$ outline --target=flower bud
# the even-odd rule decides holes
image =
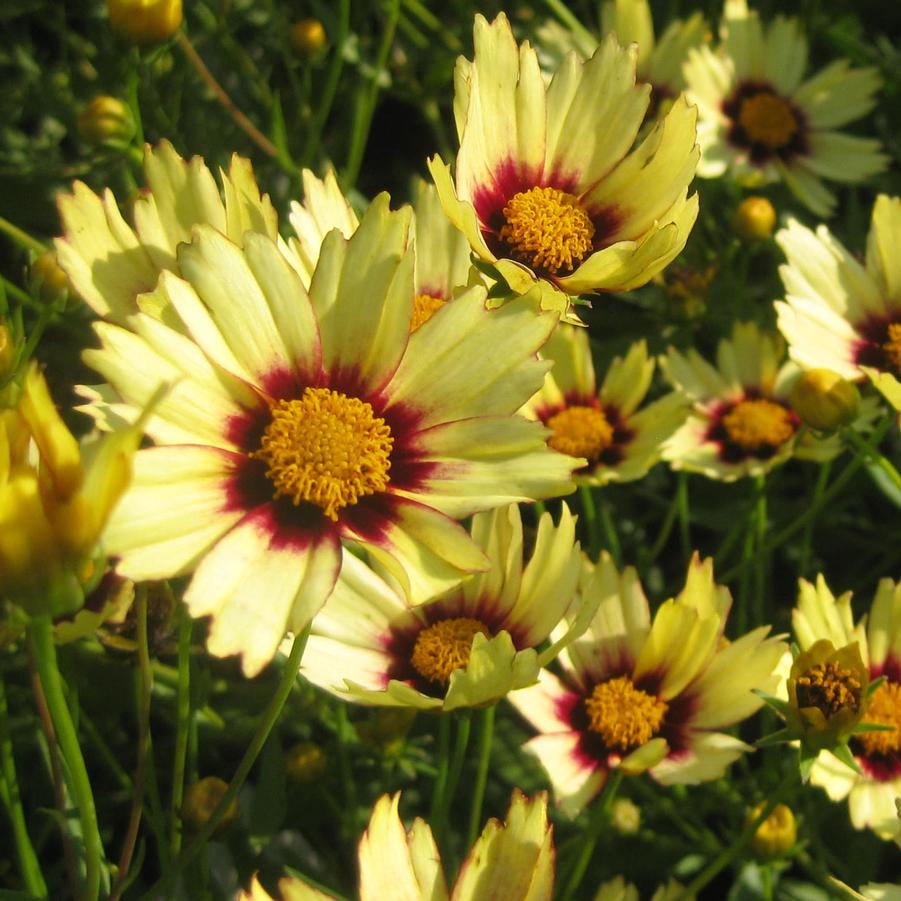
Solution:
[[[327,35],[320,20],[313,18],[305,18],[292,24],[289,31],[289,40],[291,45],[299,54],[309,57],[313,57],[319,54],[325,48],[327,41]]]
[[[790,398],[793,407],[802,420],[811,428],[822,431],[833,431],[851,423],[857,415],[860,403],[860,395],[856,386],[832,370],[819,368],[804,372],[794,386]]]
[[[208,776],[188,786],[185,791],[182,808],[182,818],[186,826],[193,831],[199,831],[208,823],[220,801],[228,790],[228,784],[218,777]],[[214,834],[221,832],[236,818],[238,811],[237,799],[233,799],[218,824]]]
[[[416,710],[404,708],[385,708],[376,710],[370,720],[358,723],[356,729],[361,742],[376,752],[388,756],[400,753],[416,714]]]
[[[324,750],[318,745],[313,742],[305,741],[293,746],[286,754],[285,763],[286,775],[292,780],[299,783],[311,783],[317,781],[325,772],[327,768],[327,760]]]
[[[59,265],[56,253],[48,250],[41,254],[32,262],[30,272],[30,287],[33,295],[45,303],[50,304],[65,298],[69,290],[69,282],[66,274]]]
[[[750,242],[765,240],[771,236],[776,222],[776,213],[770,201],[762,196],[751,196],[742,201],[734,215],[732,224],[735,231],[743,241]]]
[[[149,45],[168,40],[179,28],[182,21],[182,0],[106,0],[112,30],[123,40],[141,46]]]
[[[130,108],[119,99],[104,94],[94,98],[80,113],[77,120],[77,130],[84,141],[94,147],[126,147],[135,133],[135,122]]]
[[[794,846],[797,836],[797,826],[793,813],[787,805],[781,803],[776,805],[769,815],[758,827],[751,840],[751,847],[756,856],[764,860],[768,860],[783,856]],[[747,819],[749,826],[761,813],[767,802],[762,802],[749,812]]]
[[[634,802],[627,798],[619,798],[614,801],[611,811],[611,824],[616,831],[622,835],[634,835],[638,833],[641,823],[641,810]]]
[[[16,357],[16,345],[13,337],[4,321],[0,318],[0,381],[4,380],[11,371]]]

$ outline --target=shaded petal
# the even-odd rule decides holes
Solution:
[[[868,272],[872,274],[880,286],[885,297],[901,302],[901,256],[896,249],[901,238],[901,198],[882,194],[877,197],[872,214],[872,221],[867,241],[866,266]]]
[[[692,733],[689,749],[674,754],[655,766],[649,771],[655,780],[665,785],[692,784],[715,780],[723,777],[728,767],[744,753],[752,751],[753,747],[732,736],[720,733]]]
[[[848,59],[840,59],[829,64],[803,83],[791,98],[802,108],[811,126],[815,129],[839,127],[863,116],[873,108],[877,99],[875,95],[882,83],[877,69],[870,67],[852,69]]]
[[[330,595],[341,566],[341,549],[335,532],[331,530],[318,534],[283,536],[270,506],[266,505],[247,514],[202,560],[183,598],[192,616],[213,615],[206,646],[214,656],[241,655],[244,675],[255,675],[270,661],[287,631],[301,632]]]
[[[565,816],[572,819],[602,790],[607,778],[607,771],[600,763],[586,757],[580,749],[581,736],[576,732],[539,735],[528,741],[523,747],[537,756],[549,777],[557,804]]]

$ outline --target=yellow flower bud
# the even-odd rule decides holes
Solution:
[[[633,835],[638,833],[641,823],[641,810],[634,802],[627,798],[619,798],[614,801],[611,811],[611,824],[616,831],[623,835]]]
[[[751,196],[742,201],[738,207],[733,218],[733,228],[741,239],[748,242],[767,240],[771,235],[776,223],[776,213],[770,201],[762,196]]]
[[[850,424],[857,415],[860,403],[860,395],[856,386],[832,370],[822,368],[809,370],[803,373],[794,386],[790,398],[793,407],[802,420],[811,428],[823,431],[831,431]]]
[[[379,709],[374,712],[371,719],[357,724],[356,729],[361,742],[378,753],[390,756],[400,752],[406,739],[407,734],[416,715],[416,710],[398,707]]]
[[[316,18],[305,18],[292,24],[289,31],[289,40],[292,47],[299,53],[305,56],[314,57],[326,47],[327,37],[323,24]]]
[[[58,264],[57,256],[54,251],[45,251],[32,262],[30,273],[30,286],[33,294],[38,297],[45,303],[50,304],[58,300],[64,299],[69,290],[69,283],[67,275]]]
[[[797,836],[797,826],[793,813],[787,805],[781,803],[776,805],[770,814],[758,827],[751,840],[751,848],[759,858],[767,860],[783,856],[794,846]],[[766,802],[762,802],[750,811],[746,821],[749,825],[761,814]]]
[[[182,0],[106,0],[112,30],[121,38],[131,43],[143,46],[162,42],[174,35],[181,25],[183,13],[182,8]]]
[[[218,777],[208,776],[188,786],[185,791],[181,813],[183,821],[188,829],[197,832],[209,822],[216,808],[228,789],[228,783]],[[218,834],[234,821],[238,813],[238,799],[233,799],[218,824],[214,834]]]
[[[119,99],[105,95],[96,96],[82,111],[77,120],[77,129],[83,140],[90,145],[100,147],[125,147],[135,134],[135,122],[130,108]]]
[[[113,433],[99,443],[88,468],[83,468],[80,447],[58,414],[45,381],[35,362],[26,370],[15,409],[0,410],[0,593],[32,614],[59,615],[72,612],[83,604],[83,586],[81,578],[108,518],[130,479],[132,457],[140,440],[140,426]]]
[[[321,747],[313,742],[300,742],[289,750],[286,755],[285,762],[286,775],[291,779],[299,783],[311,783],[319,779],[325,772],[327,768],[327,759],[325,753]]]
[[[4,380],[12,369],[16,356],[16,345],[13,337],[5,323],[0,318],[0,381]]]

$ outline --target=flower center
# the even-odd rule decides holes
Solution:
[[[536,270],[542,269],[554,275],[563,270],[570,273],[591,250],[595,230],[594,225],[576,196],[557,189],[548,187],[535,187],[513,196],[503,209],[505,223],[498,235],[510,248],[514,258]]]
[[[553,432],[547,443],[557,451],[576,457],[585,457],[591,462],[597,461],[603,451],[610,447],[613,441],[614,430],[601,410],[586,406],[571,406],[557,413],[546,422]]]
[[[861,685],[856,673],[833,660],[813,666],[797,679],[797,698],[799,707],[817,707],[827,719],[845,709],[855,712],[859,709],[861,700]]]
[[[600,735],[608,748],[624,752],[645,744],[659,731],[668,707],[666,702],[635,687],[629,677],[621,676],[596,685],[584,702],[589,721],[588,728]]]
[[[880,754],[887,755],[901,751],[901,683],[886,680],[875,692],[872,696],[864,717],[865,721],[894,727],[894,731],[883,731],[855,734],[855,739],[860,743],[867,754]]]
[[[490,637],[490,631],[482,622],[473,618],[459,617],[441,620],[423,629],[417,637],[411,656],[411,663],[418,673],[430,681],[446,685],[453,671],[463,668],[468,664],[474,636],[480,633]]]
[[[414,298],[410,329],[411,334],[417,330],[435,314],[446,302],[444,299],[426,294],[419,294]]]
[[[749,454],[768,446],[778,446],[791,438],[795,430],[789,411],[781,405],[765,399],[741,400],[722,418],[722,424],[730,441]]]
[[[777,151],[787,146],[798,131],[799,127],[796,117],[789,104],[784,100],[770,92],[760,92],[742,101],[739,116],[739,123],[751,143],[760,144],[772,151]]]
[[[887,326],[885,343],[881,344],[887,366],[892,369],[895,373],[901,374],[901,323],[892,323]]]
[[[357,503],[361,497],[384,491],[389,483],[390,456],[394,440],[384,419],[374,416],[372,407],[366,402],[326,388],[306,388],[301,399],[279,401],[271,410],[272,420],[265,430],[259,450],[249,455],[268,464],[266,474],[276,489],[275,497],[288,496],[295,505],[305,502],[315,504],[331,519],[337,521],[340,508]]]

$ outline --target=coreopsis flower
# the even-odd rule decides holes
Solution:
[[[901,795],[901,586],[888,578],[880,581],[868,615],[855,623],[852,612],[850,591],[835,598],[823,577],[819,576],[814,584],[801,580],[798,601],[792,617],[797,642],[802,651],[807,651],[826,639],[837,647],[857,643],[866,671],[861,681],[885,676],[885,680],[873,693],[865,710],[860,711],[863,721],[895,727],[893,731],[875,731],[853,734],[848,744],[860,771],[856,773],[827,750],[820,753],[811,771],[810,781],[823,787],[834,801],[848,800],[851,821],[857,829],[869,828],[884,839],[901,836],[901,825],[895,807],[895,799]]]
[[[690,50],[684,72],[689,97],[699,110],[698,139],[703,151],[697,174],[716,178],[728,173],[749,186],[782,180],[801,202],[818,215],[830,216],[835,204],[835,195],[822,183],[824,179],[846,184],[861,182],[884,169],[888,161],[878,141],[845,134],[835,130],[866,114],[875,104],[875,93],[881,82],[875,68],[851,68],[846,60],[837,60],[804,81],[809,47],[801,26],[796,19],[778,16],[765,28],[755,11],[749,11],[745,0],[726,0],[720,28],[721,43],[715,50],[705,45]]]
[[[449,221],[443,211],[434,186],[419,179],[416,186],[414,204],[414,307],[410,331],[415,331],[442,305],[453,298],[455,290],[479,282],[471,279],[470,249],[467,240]],[[317,262],[320,248],[326,234],[333,228],[339,228],[345,237],[350,237],[358,225],[357,217],[338,185],[333,172],[328,172],[323,180],[318,179],[308,170],[304,170],[304,204],[293,202],[289,218],[297,237],[289,239],[289,244],[302,261],[309,276],[304,280],[307,285]]]
[[[512,690],[535,683],[540,669],[587,626],[592,610],[578,594],[582,558],[575,537],[575,521],[564,504],[559,526],[554,526],[549,513],[541,517],[532,558],[524,565],[522,524],[518,508],[514,505],[474,516],[471,535],[488,559],[490,568],[469,578],[457,589],[428,604],[411,609],[402,596],[361,561],[348,556],[334,591],[315,621],[300,670],[308,680],[346,700],[366,704],[450,710],[494,703]],[[573,617],[570,628],[547,648],[540,649],[567,613]]]
[[[110,515],[130,480],[133,456],[141,439],[142,419],[133,427],[107,436],[104,440],[80,447],[55,408],[45,380],[36,363],[30,363],[25,373],[15,408],[0,410],[0,595],[22,607],[27,613],[60,615],[73,612],[83,604],[85,580],[93,568],[91,563]]]
[[[192,616],[213,616],[207,646],[214,655],[241,654],[245,673],[256,673],[270,660],[286,631],[300,632],[330,594],[341,566],[343,542],[362,546],[392,573],[410,603],[422,603],[488,565],[483,553],[456,520],[483,509],[570,490],[572,460],[546,449],[543,428],[513,414],[541,383],[547,365],[533,356],[556,325],[556,315],[539,315],[526,304],[510,310],[487,311],[484,290],[476,288],[447,305],[411,337],[413,259],[408,247],[409,211],[389,212],[387,194],[376,199],[349,241],[335,230],[326,239],[308,292],[273,240],[258,232],[245,232],[243,249],[211,227],[197,227],[192,242],[178,247],[179,277],[166,270],[149,302],[166,313],[166,322],[141,312],[129,319],[129,330],[104,322],[95,326],[103,346],[84,355],[122,397],[121,414],[140,404],[162,377],[175,385],[147,426],[157,446],[138,453],[134,485],[111,525],[108,548],[119,557],[117,571],[136,580],[194,573],[184,597]]]
[[[180,244],[191,241],[193,227],[206,224],[218,230],[240,246],[247,231],[259,232],[279,242],[285,256],[298,270],[302,266],[278,235],[278,217],[267,195],[261,195],[249,160],[233,154],[228,174],[220,173],[224,202],[213,176],[200,157],[184,161],[167,140],[154,147],[145,146],[143,167],[148,186],[133,203],[133,228],[124,218],[109,188],[100,197],[83,183],[74,182],[72,194],[59,196],[58,204],[64,235],[55,241],[60,265],[69,277],[72,287],[97,315],[121,324],[138,310],[160,316],[145,296],[139,305],[138,296],[154,290],[162,270],[178,272],[177,249]]]
[[[663,447],[663,456],[674,468],[703,473],[708,477],[730,481],[745,476],[765,473],[792,455],[800,421],[787,400],[798,369],[791,363],[783,364],[784,348],[780,337],[762,333],[754,323],[736,323],[731,338],[719,342],[715,367],[692,348],[684,354],[672,348],[661,362],[667,377],[692,405],[686,421]]]
[[[490,23],[477,14],[474,29],[474,60],[458,59],[455,81],[455,116],[460,143],[454,181],[449,168],[437,155],[428,162],[444,209],[451,222],[464,233],[477,256],[496,271],[516,295],[539,286],[543,306],[568,312],[571,297],[598,291],[625,291],[645,284],[681,251],[697,215],[697,197],[686,194],[696,166],[695,111],[680,99],[639,146],[631,150],[649,102],[650,86],[635,84],[636,50],[623,48],[609,35],[586,63],[569,54],[545,89],[536,53],[527,42],[518,47],[504,13]]]
[[[775,235],[789,262],[779,268],[786,293],[785,300],[777,302],[778,326],[787,342],[790,356],[803,368],[827,368],[854,382],[869,377],[895,407],[901,409],[901,267],[897,248],[901,238],[901,198],[879,195],[874,206],[863,265],[822,225],[814,232],[794,220]]]
[[[646,341],[633,343],[624,358],[617,357],[611,363],[598,390],[587,330],[562,324],[542,350],[542,356],[553,361],[553,369],[546,375],[543,387],[523,409],[525,415],[543,422],[551,431],[547,443],[560,452],[587,459],[589,464],[576,472],[577,481],[598,485],[614,481],[627,481],[641,478],[660,458],[661,446],[685,420],[687,405],[681,394],[673,392],[639,409],[650,386],[655,364],[648,356]]]
[[[747,718],[762,705],[754,690],[775,687],[779,678],[772,673],[786,646],[768,635],[769,627],[760,627],[730,643],[722,637],[731,599],[728,590],[714,584],[711,560],[701,562],[696,555],[689,566],[685,588],[679,596],[665,602],[651,619],[648,603],[634,569],[628,567],[620,574],[607,555],[596,566],[593,585],[585,589],[586,598],[594,596],[600,603],[588,631],[561,652],[562,678],[543,670],[538,685],[512,693],[508,699],[539,733],[524,746],[536,754],[550,778],[558,804],[567,815],[574,816],[600,792],[614,767],[630,775],[646,771],[661,784],[694,783],[721,778],[730,764],[751,748],[743,742],[718,730]]]
[[[491,818],[463,862],[455,884],[449,894],[438,849],[429,825],[417,817],[410,830],[405,830],[399,815],[399,794],[382,796],[376,803],[367,829],[359,844],[359,901],[384,901],[388,899],[443,901],[481,901],[488,898],[502,898],[506,901],[550,901],[553,895],[555,860],[552,827],[548,822],[546,797],[542,792],[531,800],[515,789],[504,824]],[[312,888],[298,878],[283,878],[278,885],[281,901],[335,901],[330,894]],[[274,901],[254,877],[250,890],[239,895],[239,901]]]

